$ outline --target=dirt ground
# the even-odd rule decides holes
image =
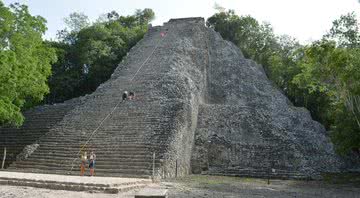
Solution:
[[[314,181],[275,180],[270,180],[270,184],[266,183],[269,181],[262,179],[228,177],[199,176],[192,176],[175,180],[169,180],[169,186],[173,185],[169,192],[169,198],[189,198],[193,197],[208,198],[282,198],[318,198],[322,197],[327,198],[360,198],[360,185],[356,184],[331,184],[326,182]]]
[[[268,186],[267,180],[261,179],[226,177],[204,176],[187,176],[189,177],[168,180],[161,182],[159,187],[168,189],[169,198],[190,198],[194,197],[207,198],[284,198],[292,197],[303,198],[360,198],[360,186],[357,184],[331,184],[326,182],[312,181],[271,180]],[[67,191],[43,189],[28,187],[0,186],[0,198],[28,198],[32,197],[47,198],[64,198],[68,197],[85,198],[109,198],[122,197],[127,198],[134,197],[135,191],[119,194],[111,194]]]

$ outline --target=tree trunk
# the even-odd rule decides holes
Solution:
[[[4,147],[4,153],[2,163],[1,169],[5,169],[4,168],[6,157],[6,147]]]

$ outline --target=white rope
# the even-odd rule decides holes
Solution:
[[[152,52],[142,64],[136,72],[130,81],[131,82],[132,82],[134,78],[135,78],[138,73],[142,68],[145,64],[146,63],[147,63],[150,58],[158,47],[159,47],[160,43],[162,43],[163,40],[166,40],[164,39],[162,39],[159,43],[158,41],[158,43],[155,48],[154,48]]]
[[[107,119],[115,110],[122,101],[120,99],[119,101],[109,114],[101,121],[97,128],[93,131],[88,139],[76,155],[77,156],[80,154],[81,150],[83,150],[85,147],[89,142],[92,138],[93,136],[97,131],[103,124]],[[142,68],[148,61],[152,56],[159,46],[165,39],[161,39],[161,41],[157,43],[157,44],[150,54],[141,65],[134,75],[133,76],[130,81],[131,83],[135,77]],[[68,174],[73,170],[74,164],[74,163],[78,157],[76,157],[72,162],[72,164],[71,169]],[[167,37],[167,34],[166,33],[165,38]]]
[[[88,143],[92,138],[93,136],[96,132],[102,125],[105,121],[115,110],[121,102],[122,101],[119,101],[109,114],[101,121],[99,125],[92,133],[89,138],[86,142],[81,148],[77,154],[75,155],[78,156],[80,154],[81,150],[83,150]],[[72,162],[72,166],[70,172],[69,170],[69,174],[73,169],[74,165],[75,160],[76,162],[77,157],[76,156]]]

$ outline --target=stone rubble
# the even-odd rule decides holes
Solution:
[[[17,155],[16,160],[19,161],[27,159],[40,145],[36,143],[34,144],[33,144],[25,146],[25,147],[21,153]]]

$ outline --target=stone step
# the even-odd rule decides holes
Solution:
[[[110,158],[106,159],[104,158],[98,159],[96,164],[100,166],[95,167],[100,168],[103,166],[109,166],[106,168],[117,167],[121,167],[125,166],[131,168],[148,167],[152,166],[153,162],[153,158],[147,157],[149,158],[139,158],[136,160],[134,159],[128,160],[124,158]],[[80,163],[80,159],[78,158],[67,158],[63,159],[53,158],[49,159],[43,158],[45,159],[33,158],[28,158],[27,160],[14,162],[12,166],[18,167],[24,165],[32,167],[37,167],[37,165],[52,166],[57,167],[57,166],[73,164],[74,166],[78,166]],[[156,158],[155,163],[156,166],[160,165],[162,161],[158,158]],[[59,164],[60,161],[63,164]]]
[[[150,150],[146,151],[123,151],[96,150],[96,155],[101,156],[122,156],[133,155],[140,156],[152,154]],[[66,157],[66,156],[70,155],[71,156],[75,156],[80,150],[81,149],[77,150],[71,151],[51,150],[37,150],[31,155],[36,155],[34,156],[41,155],[39,156],[43,155],[62,156]]]
[[[76,191],[101,192],[113,194],[116,194],[120,192],[126,192],[131,190],[143,188],[147,186],[148,185],[142,184],[130,185],[118,187],[106,187],[90,186],[81,184],[77,184],[55,183],[48,183],[32,181],[27,181],[7,180],[1,180],[0,178],[0,185],[23,186],[50,189],[59,190]]]
[[[158,126],[152,127],[145,127],[142,129],[133,128],[130,126],[126,126],[128,127],[122,127],[117,130],[113,129],[100,129],[93,133],[93,129],[87,130],[82,129],[82,133],[81,131],[67,132],[50,132],[50,134],[45,134],[37,136],[30,135],[28,136],[20,136],[19,134],[19,137],[14,136],[14,137],[9,136],[3,139],[2,140],[3,143],[15,141],[24,141],[41,138],[55,138],[55,139],[64,137],[65,138],[81,138],[90,137],[90,135],[104,135],[104,136],[108,134],[113,135],[132,136],[136,137],[140,135],[153,134],[167,134],[167,130],[171,128],[166,126],[162,127]]]
[[[54,138],[44,138],[38,142],[41,144],[47,144],[51,145],[52,144],[56,144],[57,141],[67,141],[74,146],[83,144],[86,142],[90,142],[87,144],[95,144],[106,145],[112,143],[110,144],[115,144],[114,147],[118,144],[129,144],[131,143],[146,144],[149,139],[144,135],[142,135],[138,137],[127,137],[121,136],[117,137],[114,135],[108,134],[110,135],[104,135],[99,137],[95,136],[91,138],[60,138],[60,137],[56,139]],[[167,141],[170,138],[165,135],[153,135],[152,139]],[[30,141],[26,142],[25,141],[21,142],[15,142],[17,145],[18,143],[25,144],[32,144],[33,142],[34,141]]]
[[[148,141],[145,137],[141,138],[127,138],[123,137],[111,138],[109,134],[109,137],[99,137],[91,138],[89,143],[87,144],[96,144],[101,145],[116,144],[113,146],[120,145],[125,145],[133,143],[143,144],[147,144],[150,143],[145,141]],[[83,139],[79,140],[79,138],[74,138],[71,140],[67,140],[66,138],[50,139],[44,139],[37,142],[41,145],[56,145],[56,142],[61,141],[68,141],[70,145],[78,146],[85,143],[85,142],[90,139]],[[36,143],[36,141],[34,140],[22,141],[18,140],[20,141],[15,141],[9,142],[2,145],[6,145],[9,147],[12,145],[28,145]],[[160,137],[156,137],[156,139],[164,141],[169,141],[167,140],[169,139],[164,136]]]
[[[38,129],[36,129],[36,132],[34,132],[20,131],[22,132],[16,131],[8,133],[4,133],[0,134],[3,138],[0,140],[1,142],[5,142],[7,138],[8,139],[12,137],[15,137],[23,139],[26,138],[31,138],[35,137],[37,138],[42,136],[49,132],[49,130],[47,129],[42,130]]]
[[[157,133],[161,134],[166,132],[171,129],[171,125],[170,125],[163,123],[156,123],[158,124],[150,125],[146,125],[142,126],[134,127],[131,125],[127,125],[113,126],[110,128],[100,128],[96,131],[94,133],[94,129],[82,129],[75,131],[76,130],[56,131],[50,132],[51,134],[47,136],[46,137],[50,138],[56,136],[56,138],[59,137],[75,137],[79,138],[88,137],[89,135],[104,134],[108,134],[125,135],[123,136],[130,135],[134,135],[134,136],[151,133]],[[29,138],[34,138],[38,136],[36,136],[29,136]],[[6,140],[10,141],[11,139],[10,137]],[[13,138],[19,138],[17,137],[11,137]]]
[[[45,127],[41,128],[35,128],[33,129],[29,128],[23,129],[19,129],[15,131],[2,131],[2,133],[0,133],[1,136],[2,134],[2,137],[12,136],[16,136],[20,137],[24,135],[25,136],[40,136],[48,132],[49,132],[50,129],[48,128],[44,128]]]
[[[91,143],[83,147],[81,146],[85,144],[77,144],[69,145],[71,144],[65,145],[59,145],[53,144],[55,145],[45,144],[41,144],[38,148],[38,150],[46,150],[50,151],[54,148],[54,151],[61,151],[72,152],[82,150],[88,150],[88,151],[92,149],[97,151],[112,152],[120,151],[123,152],[141,151],[143,152],[151,150],[157,148],[161,148],[160,146],[156,147],[145,146],[143,147],[134,147],[126,145],[120,145],[112,144],[112,147],[108,147],[104,146],[107,144],[99,145],[95,145]]]
[[[19,133],[24,133],[28,131],[30,131],[36,133],[40,130],[45,131],[50,129],[53,125],[57,123],[58,122],[56,122],[49,124],[49,122],[43,121],[43,122],[36,125],[34,123],[33,125],[29,124],[24,125],[20,128],[18,128],[6,129],[2,128],[0,134],[6,134],[10,135],[14,133],[14,132]]]
[[[74,176],[66,176],[43,174],[22,173],[18,173],[6,172],[6,174],[0,174],[0,185],[26,186],[39,188],[43,188],[59,190],[82,191],[96,192],[115,193],[124,192],[130,190],[141,188],[145,187],[146,185],[150,184],[151,180],[135,179],[126,179],[104,178],[100,177],[94,178],[90,178]]]
[[[65,113],[66,114],[68,111],[68,110],[66,111],[50,111],[46,113],[40,113],[24,114],[24,116],[27,116],[25,121],[28,123],[27,121],[40,121],[45,119],[46,120],[51,120],[51,121],[55,119],[61,119]]]
[[[108,134],[110,135],[94,136],[90,138],[89,137],[81,138],[65,138],[57,137],[59,138],[48,137],[40,139],[39,143],[44,144],[56,144],[56,142],[63,141],[68,141],[70,145],[71,144],[76,145],[84,144],[85,142],[89,142],[89,144],[93,143],[94,144],[106,145],[107,143],[111,143],[113,144],[118,142],[120,144],[128,144],[132,143],[143,144],[149,143],[149,135],[153,135],[153,139],[163,140],[166,141],[170,138],[166,136],[166,134],[157,135],[153,134],[147,134],[140,135],[137,137],[126,137],[122,136],[118,137],[117,138],[115,134]],[[15,143],[27,144],[31,144],[34,142],[32,141],[23,141],[21,142],[17,142]]]
[[[169,197],[167,196],[168,194],[167,189],[159,188],[160,187],[156,188],[152,187],[145,188],[140,190],[141,191],[136,192],[135,197],[133,198],[165,198]]]
[[[152,159],[153,154],[152,152],[144,153],[138,153],[132,152],[134,153],[130,153],[120,154],[115,153],[104,155],[106,154],[101,154],[101,155],[97,153],[101,159],[118,160],[116,159],[124,160],[122,159],[130,160],[131,158],[136,159]],[[30,155],[31,160],[32,159],[65,159],[70,158],[72,159],[81,157],[78,154],[78,152],[70,153],[51,153],[51,152],[46,155],[46,153],[40,152],[35,152]],[[164,153],[160,151],[156,151],[155,154],[156,154],[156,158],[160,158],[161,159]]]
[[[144,140],[145,136],[145,134],[132,135],[106,134],[97,134],[99,135],[94,134],[93,136],[75,137],[70,137],[72,136],[67,137],[61,136],[55,136],[43,138],[39,141],[44,143],[47,142],[53,142],[62,141],[71,140],[71,142],[77,144],[88,141],[89,140],[94,142],[99,141],[106,143],[104,142],[114,142],[124,140],[124,141],[135,140],[141,141]]]
[[[39,122],[50,121],[48,122],[53,123],[57,121],[62,119],[63,117],[67,112],[50,112],[47,114],[38,114],[40,115],[33,114],[29,115],[25,115],[23,116],[27,116],[24,123],[24,126],[26,126],[33,122],[35,123]],[[10,128],[12,127],[7,127]]]
[[[135,138],[137,139],[131,138],[118,138],[114,139],[108,138],[92,138],[88,144],[89,145],[108,145],[112,144],[114,146],[123,144],[124,145],[132,143],[146,144],[147,143],[145,138]],[[75,140],[71,141],[75,146],[85,144],[85,143],[87,140],[78,141],[80,140]],[[56,143],[56,140],[52,139],[53,140],[48,140],[40,141],[40,142],[45,144],[52,143]],[[162,138],[158,138],[159,141],[164,141],[164,142],[168,141],[168,139]],[[67,139],[62,139],[58,141],[62,141]],[[28,143],[31,144],[31,142]]]
[[[133,126],[131,124],[125,125],[121,125],[113,126],[102,128],[95,134],[100,133],[111,133],[127,135],[136,135],[140,133],[144,133],[144,131],[148,131],[149,129],[156,132],[157,131],[159,132],[166,129],[168,127],[162,125],[162,126],[158,123],[154,123],[150,125],[140,126],[136,126],[136,124],[134,121]],[[40,138],[38,137],[43,136],[50,131],[43,131],[42,133],[34,134],[30,133],[32,132],[21,134],[14,134],[6,135],[6,139],[3,139],[2,142],[14,140],[21,138],[22,139]],[[71,132],[73,133],[68,133],[67,131],[61,132],[63,131],[59,131],[59,133],[64,133],[60,136],[79,136],[80,132],[76,131]],[[95,129],[91,128],[81,128],[79,129],[84,131],[84,129],[88,133],[92,132]],[[55,134],[55,131],[50,132]],[[119,133],[121,132],[119,131],[125,131],[123,132]]]
[[[105,131],[107,130],[99,130],[94,133],[92,131],[88,131],[84,133],[78,132],[76,135],[75,133],[71,134],[50,134],[37,137],[36,136],[32,137],[25,138],[25,137],[18,138],[14,137],[7,138],[2,141],[3,144],[7,143],[18,142],[27,142],[37,140],[40,138],[43,140],[48,139],[50,140],[53,139],[59,140],[59,138],[66,138],[66,139],[79,141],[79,139],[87,139],[92,136],[96,136],[98,138],[107,137],[110,135],[122,136],[127,137],[137,137],[141,136],[157,134],[158,135],[164,135],[168,134],[168,132],[166,128],[162,129],[148,129],[140,130],[122,129],[123,131],[125,130],[126,132],[117,131],[111,130]]]
[[[112,143],[112,147],[109,147],[109,145],[104,144],[102,145],[97,145],[91,146],[91,149],[96,150],[106,150],[119,151],[117,150],[124,151],[147,151],[152,148],[155,148],[151,146],[142,146],[122,145],[113,145]],[[61,145],[57,144],[53,145],[47,145],[41,144],[39,148],[38,149],[46,150],[50,150],[54,148],[58,150],[77,151],[78,151],[81,149],[82,149],[80,145],[79,144],[75,145]],[[86,145],[84,148],[87,148]]]
[[[69,162],[67,165],[57,162],[48,162],[40,161],[42,162],[32,161],[22,161],[20,162],[16,162],[16,163],[12,165],[12,167],[21,168],[31,168],[35,167],[44,169],[49,170],[49,169],[64,170],[70,170],[73,164],[73,167],[79,167],[81,163],[73,163]],[[151,170],[153,164],[149,162],[140,164],[130,164],[116,163],[112,163],[106,162],[98,161],[97,160],[95,169],[112,169],[117,168],[115,169],[132,170],[134,169],[139,170]],[[160,164],[155,164],[156,167],[160,166],[158,165]]]
[[[108,139],[114,137],[122,137],[130,139],[137,139],[142,140],[140,139],[146,136],[144,135],[150,134],[148,133],[153,134],[154,133],[143,131],[138,133],[128,134],[110,133],[112,132],[107,133],[102,131],[97,131],[97,132],[79,136],[80,135],[57,135],[42,137],[42,142],[47,141],[55,140],[59,141],[63,140],[82,141],[87,141],[90,137],[92,141],[93,140],[103,140]]]
[[[94,130],[92,129],[82,129],[78,131],[74,131],[70,133],[69,132],[61,133],[54,133],[50,136],[46,136],[46,138],[54,138],[63,137],[80,138],[89,137],[92,135],[103,135],[112,134],[122,136],[127,136],[131,137],[132,136],[137,137],[137,136],[146,134],[151,133],[157,133],[159,134],[166,133],[166,126],[162,127],[158,124],[155,126],[134,127],[130,126],[120,126],[116,129],[115,127],[107,129],[108,128],[101,128],[94,132]],[[15,141],[17,137],[11,137],[6,139],[9,141],[15,138]],[[36,137],[29,137],[29,139],[34,138]],[[28,139],[26,138],[21,138],[24,139]]]
[[[162,147],[159,145],[153,145],[148,142],[146,143],[140,143],[136,144],[135,142],[127,144],[122,144],[116,145],[116,148],[126,150],[127,149],[131,150],[137,148],[149,148],[155,148]],[[59,147],[76,148],[80,149],[81,145],[80,146],[79,141],[77,141],[76,144],[64,142],[52,142],[54,143],[47,142],[43,142],[39,145],[42,147],[55,147],[53,146]],[[109,145],[105,144],[98,144],[96,145],[92,145],[92,148],[96,149],[99,148],[109,148]]]
[[[100,150],[96,150],[96,155],[100,157],[101,156],[110,156],[129,155],[144,155],[151,154],[151,151],[149,150],[135,150],[131,151],[117,150],[110,150],[112,148],[109,148],[109,150]],[[73,155],[79,152],[80,150],[80,149],[68,151],[64,150],[55,150],[57,149],[49,150],[44,150],[38,149],[32,154],[41,155],[54,155],[61,156],[61,155],[65,156],[71,154]]]
[[[124,160],[129,161],[134,161],[131,159],[137,160],[141,160],[141,159],[145,160],[152,159],[153,154],[149,153],[139,153],[141,154],[135,153],[129,153],[125,154],[120,154],[104,155],[98,156],[103,160],[120,161]],[[47,155],[43,154],[45,153],[40,153],[34,152],[34,153],[30,155],[28,159],[42,159],[46,160],[47,159],[63,160],[70,159],[79,158],[81,157],[76,154],[78,153],[60,154],[50,153]],[[162,153],[157,152],[156,155],[157,159],[162,157]]]
[[[133,166],[131,165],[137,166],[141,166],[145,165],[147,166],[152,165],[154,159],[150,158],[145,158],[147,159],[142,158],[134,159],[135,158],[129,159],[123,159],[125,158],[119,159],[115,159],[117,158],[111,159],[104,159],[102,158],[97,160],[96,164],[98,165],[102,165],[125,166]],[[15,162],[13,165],[26,164],[24,165],[37,164],[43,164],[45,165],[52,164],[55,166],[59,166],[59,162],[61,162],[76,163],[80,164],[80,159],[78,158],[74,161],[74,158],[68,158],[64,159],[54,158],[48,159],[44,158],[38,159],[40,158],[28,158],[27,160]],[[159,164],[161,160],[157,159],[156,158],[155,163],[155,164]]]
[[[136,120],[132,120],[128,122],[123,120],[119,120],[111,118],[112,119],[107,119],[103,124],[100,129],[110,129],[114,128],[116,129],[124,127],[130,128],[139,128],[141,129],[145,127],[150,127],[159,128],[160,124],[164,125],[164,127],[167,127],[166,123],[168,123],[169,119],[155,120],[149,120],[145,122],[143,122]],[[99,125],[100,124],[96,124],[92,123],[90,125],[86,125],[83,121],[82,123],[75,123],[76,125],[77,126],[69,125],[63,127],[59,127],[55,130],[51,130],[51,132],[68,133],[76,132],[81,131],[92,131],[96,129]],[[26,135],[32,135],[31,132],[27,132],[29,133],[23,134]],[[47,131],[48,130],[44,130],[37,134],[43,134],[42,132]],[[139,120],[144,120],[145,118],[141,119],[140,117]]]
[[[70,172],[71,170],[71,166],[53,167],[55,166],[44,166],[36,165],[38,166],[26,165],[18,165],[20,166],[10,167],[6,170],[16,170],[25,171],[27,172],[32,171],[40,173],[51,173],[51,172],[55,173],[59,173],[59,172],[63,174],[66,173],[66,174]],[[113,167],[112,169],[107,168],[105,169],[100,169],[99,167],[95,167],[95,171],[97,175],[117,174],[138,175],[151,175],[151,168],[147,169],[143,169],[129,168],[128,169],[124,168]],[[80,168],[79,169],[79,165],[74,164],[72,171],[78,172]]]
[[[79,139],[71,141],[63,142],[39,141],[38,144],[42,147],[47,147],[45,148],[52,147],[62,147],[71,149],[72,148],[80,148],[87,139],[84,138],[80,141]],[[159,145],[152,145],[148,143],[150,142],[144,143],[139,143],[133,142],[135,143],[122,144],[116,145],[115,144],[116,148],[121,148],[125,149],[130,148],[128,149],[137,148],[148,148],[159,147]],[[23,144],[18,145],[19,142],[14,142],[14,144],[7,144],[1,145],[0,150],[3,150],[3,147],[8,146],[12,148],[23,148]],[[105,141],[101,144],[94,145],[91,147],[98,148],[108,148],[109,144],[108,146]],[[113,142],[109,140],[109,143],[113,144]],[[88,144],[89,144],[93,143],[92,142],[91,140]],[[105,139],[100,139],[103,140]]]

